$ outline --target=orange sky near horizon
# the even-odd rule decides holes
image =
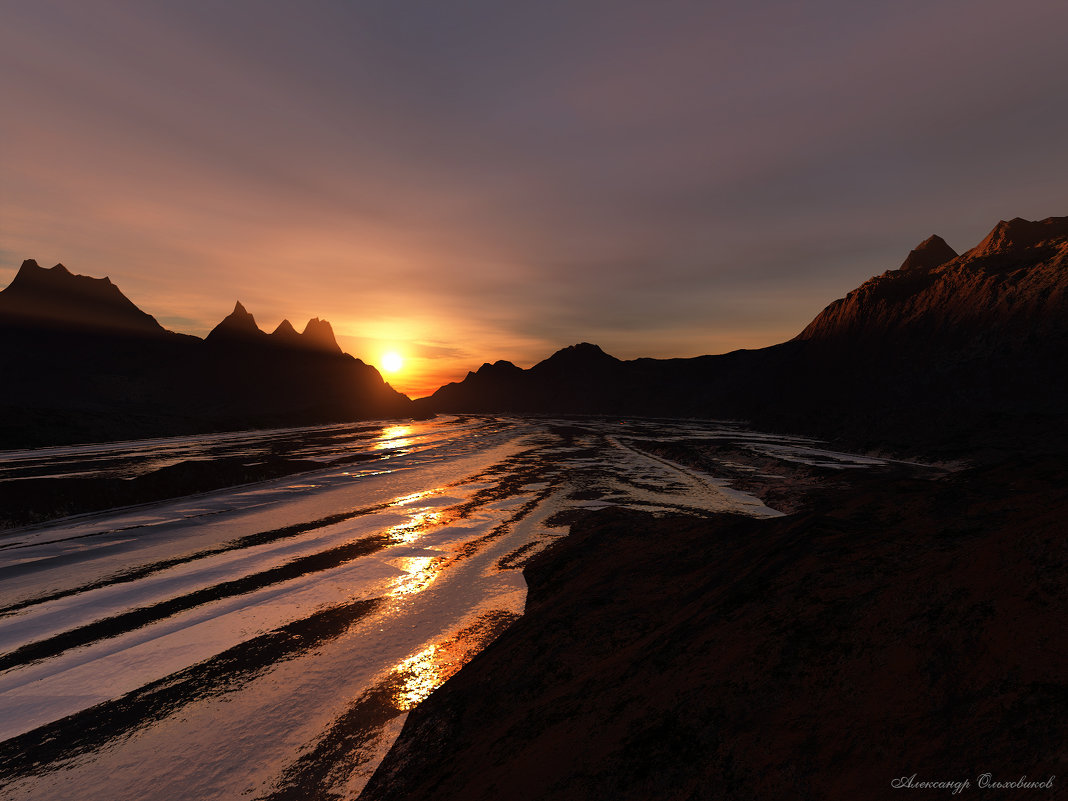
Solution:
[[[506,322],[495,322],[490,314],[470,320],[471,313],[428,302],[419,296],[408,298],[378,289],[367,312],[357,303],[356,313],[346,312],[349,307],[337,292],[293,289],[280,299],[256,283],[235,297],[253,316],[260,330],[270,333],[286,318],[300,331],[312,316],[329,321],[342,350],[376,367],[391,386],[413,398],[424,397],[446,383],[458,381],[485,362],[506,359],[527,368],[561,348],[583,341],[592,341],[619,358],[695,356],[774,344],[798,334],[808,318],[788,329],[734,330],[730,336],[709,336],[707,331],[676,328],[661,342],[647,328],[599,336],[578,325],[555,340],[509,332]],[[192,293],[151,296],[152,282],[145,283],[138,274],[121,269],[96,270],[68,261],[63,262],[72,273],[100,278],[107,275],[131,301],[170,330],[203,337],[233,309],[233,302]],[[393,351],[405,360],[401,369],[391,372],[383,369],[382,357]],[[0,289],[14,279],[15,269],[0,270]],[[230,277],[245,274],[230,265],[227,272]],[[357,292],[356,297],[368,304],[366,295]],[[383,309],[397,309],[395,314],[384,314]],[[36,259],[43,266],[52,266],[47,260]]]

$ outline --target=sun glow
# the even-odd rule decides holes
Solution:
[[[395,372],[401,369],[403,365],[403,358],[393,350],[382,355],[381,360],[381,367],[387,372]]]

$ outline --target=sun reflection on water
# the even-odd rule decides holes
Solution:
[[[438,493],[443,490],[436,488],[434,489],[418,492],[403,496],[394,500],[390,505],[393,506],[401,506],[406,505]]]
[[[387,529],[386,534],[392,541],[399,543],[411,543],[418,539],[420,535],[424,533],[426,528],[433,525],[443,519],[444,515],[440,512],[427,510],[413,514],[408,520]]]
[[[378,440],[373,446],[373,450],[382,450],[403,448],[412,444],[412,427],[405,425],[397,425],[387,427],[383,430]]]
[[[392,701],[398,710],[407,711],[423,701],[436,689],[457,672],[480,647],[477,641],[468,642],[461,638],[451,638],[443,642],[431,644],[419,652],[397,664],[394,671],[396,682]]]
[[[440,650],[438,644],[432,644],[426,648],[398,664],[395,670],[399,680],[399,685],[393,694],[393,702],[398,710],[407,711],[415,707],[429,696],[431,692],[443,683],[447,678],[436,656]]]
[[[413,655],[397,663],[390,675],[390,694],[393,705],[400,711],[408,711],[423,701],[436,689],[451,677],[479,651],[520,615],[506,610],[490,610],[481,614],[473,621],[439,642],[432,643]]]
[[[389,597],[397,598],[416,594],[423,591],[433,583],[443,566],[444,557],[405,557],[399,560],[401,568],[405,572],[393,580],[393,584],[388,593]]]

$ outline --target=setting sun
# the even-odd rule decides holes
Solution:
[[[390,351],[384,354],[381,358],[381,365],[384,371],[389,372],[395,372],[401,369],[403,365],[403,359],[398,353]]]

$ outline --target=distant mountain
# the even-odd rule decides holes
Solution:
[[[342,354],[342,350],[337,343],[330,322],[316,318],[309,320],[302,333],[298,333],[288,319],[284,319],[271,334],[267,334],[257,326],[254,316],[237,300],[234,310],[207,335],[205,341],[215,346],[232,347],[254,346],[261,347],[265,345],[325,353]]]
[[[23,262],[13,282],[0,293],[0,325],[43,327],[148,335],[160,335],[165,331],[154,318],[139,309],[106,277],[100,279],[72,274],[60,263],[49,269],[42,268],[31,258]]]
[[[579,372],[596,372],[611,371],[621,364],[620,360],[604,352],[599,346],[588,343],[580,343],[565,348],[557,352],[533,368],[536,373],[543,376],[560,375],[567,375]]]
[[[899,269],[903,271],[918,269],[929,269],[940,266],[950,260],[959,256],[939,235],[932,235],[911,251]]]
[[[249,343],[266,344],[268,335],[260,329],[252,316],[238,300],[233,311],[211,330],[204,340],[209,343],[238,343],[245,344]]]
[[[304,343],[301,336],[294,328],[288,319],[283,319],[282,321],[270,335],[275,340],[280,344],[285,346],[296,347]]]
[[[269,426],[287,426],[412,415],[412,402],[385,383],[376,369],[341,351],[328,322],[314,318],[299,335],[287,320],[271,334],[264,333],[241,303],[204,340],[168,331],[129,300],[109,280],[73,275],[61,265],[45,270],[28,259],[10,285],[0,292],[0,374],[5,378],[0,396],[0,449],[69,442],[96,441]]]
[[[1068,216],[1034,222],[1018,219],[999,223],[977,247],[959,256],[940,236],[929,237],[912,250],[899,268],[870,279],[845,297],[830,304],[793,340],[768,348],[687,359],[621,361],[586,343],[567,348],[525,371],[505,361],[487,365],[417,403],[432,410],[455,412],[612,413],[744,419],[761,426],[847,439],[860,445],[915,445],[982,441],[993,447],[1008,447],[1020,436],[1068,442],[1064,400],[1068,387]]]
[[[1035,222],[1018,219],[1000,222],[977,247],[958,257],[940,238],[932,237],[913,250],[901,268],[871,279],[845,297],[829,305],[798,335],[801,340],[902,337],[924,340],[929,345],[977,343],[1010,337],[1024,337],[1068,329],[1068,216]]]
[[[337,343],[331,326],[328,321],[317,318],[311,318],[300,335],[302,339],[302,345],[310,349],[321,350],[327,352],[341,353],[341,349]]]

